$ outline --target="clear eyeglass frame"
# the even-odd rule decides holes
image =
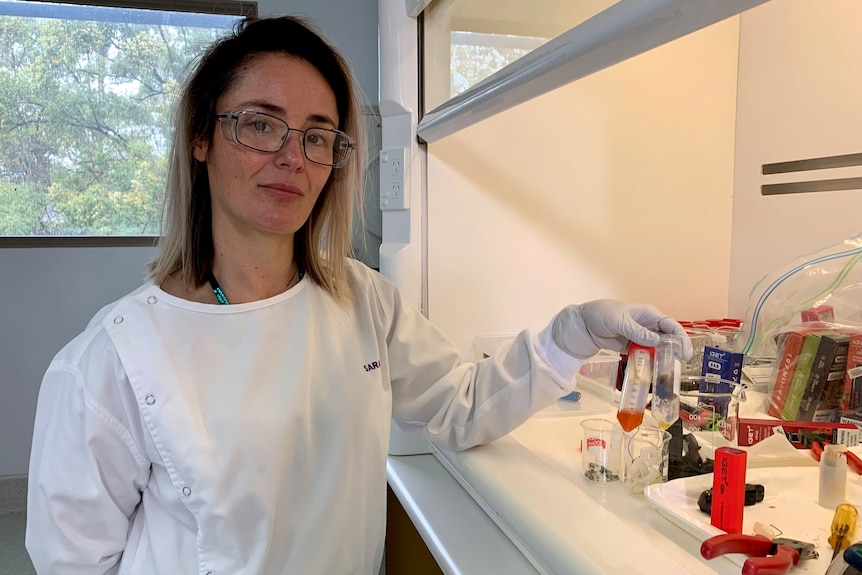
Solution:
[[[282,149],[292,131],[301,134],[301,146],[306,159],[315,164],[337,168],[343,167],[347,163],[351,150],[355,149],[355,145],[351,137],[339,130],[323,128],[311,128],[304,130],[292,128],[282,119],[260,111],[242,109],[216,114],[216,119],[229,123],[230,129],[228,136],[238,145],[261,152],[275,153]],[[251,125],[257,122],[267,123],[270,130],[253,141],[249,141],[249,136],[240,134],[240,124]],[[332,141],[332,146],[322,146],[313,142],[316,137],[322,142]]]

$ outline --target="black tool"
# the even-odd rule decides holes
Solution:
[[[750,506],[763,501],[765,492],[763,485],[757,484],[745,484],[745,491],[744,506]],[[712,487],[702,492],[698,499],[698,506],[700,510],[707,514],[711,514],[712,495]]]
[[[672,425],[669,430],[672,434],[671,445],[674,445],[674,429],[678,427],[679,437],[676,450],[669,451],[669,479],[673,479],[711,473],[714,471],[714,461],[710,459],[704,459],[699,452],[701,448],[693,434],[683,434],[681,419]]]

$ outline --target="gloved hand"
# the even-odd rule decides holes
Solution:
[[[603,299],[580,304],[567,306],[555,316],[552,322],[552,336],[555,344],[570,355],[582,360],[586,360],[602,349],[625,353],[629,341],[645,346],[654,347],[659,343],[660,333],[670,333],[682,337],[683,359],[688,360],[693,356],[692,342],[680,324],[653,306],[638,304],[630,304],[617,300]]]

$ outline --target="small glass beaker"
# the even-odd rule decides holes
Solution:
[[[668,481],[668,464],[670,433],[657,427],[641,425],[630,433],[625,434],[623,441],[623,485],[626,490],[632,493],[641,494],[648,485]]]
[[[607,420],[594,418],[582,421],[581,425],[584,434],[581,444],[582,470],[585,478],[593,483],[602,484],[613,483],[619,481],[621,472],[620,452],[622,433],[621,427],[614,422]]]

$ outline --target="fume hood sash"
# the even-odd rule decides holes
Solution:
[[[425,142],[433,142],[538,96],[763,3],[768,0],[621,0],[605,10],[536,49],[425,115],[418,125],[417,136]]]

